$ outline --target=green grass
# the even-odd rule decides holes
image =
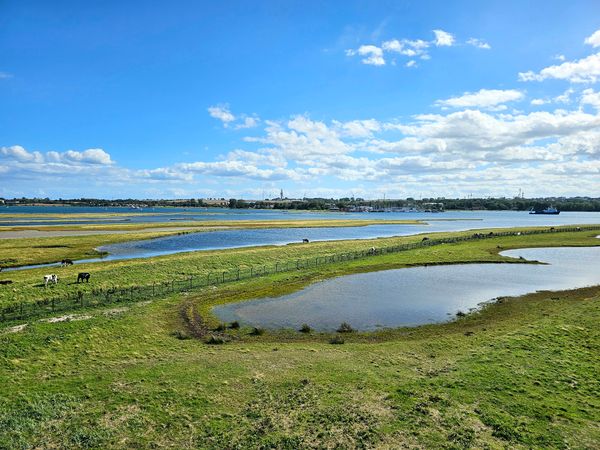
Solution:
[[[375,343],[355,341],[351,334],[344,335],[344,346],[317,340],[279,341],[270,333],[216,346],[193,339],[178,339],[171,332],[180,325],[176,311],[179,298],[137,307],[111,318],[99,313],[93,319],[56,324],[32,323],[24,332],[0,335],[0,447],[121,448],[161,446],[180,448],[266,448],[336,447],[515,448],[595,448],[600,435],[597,424],[600,419],[597,374],[600,368],[597,356],[600,344],[597,322],[600,317],[600,289],[594,288],[558,294],[540,293],[519,299],[510,299],[453,323],[395,331],[395,336]]]
[[[248,272],[249,268],[288,262],[293,265],[298,260],[331,255],[345,252],[367,250],[374,246],[378,248],[412,242],[420,242],[423,236],[406,236],[406,237],[363,240],[316,242],[308,244],[293,244],[285,246],[270,246],[183,253],[153,258],[90,263],[61,268],[44,268],[2,273],[0,279],[11,279],[13,284],[0,287],[0,308],[19,302],[28,303],[43,298],[59,297],[82,290],[121,288],[154,282],[166,282],[175,279],[183,280],[192,275],[202,279],[210,273],[215,274],[239,269]],[[383,256],[333,264],[317,270],[317,276],[327,277],[382,268],[405,267],[416,264],[431,264],[473,262],[520,262],[510,258],[503,257],[498,254],[502,249],[568,245],[600,245],[600,240],[595,238],[597,232],[558,233],[502,237],[423,248]],[[18,251],[26,254],[46,251],[52,254],[56,249],[35,248],[37,240],[20,240],[23,248]],[[43,289],[42,277],[50,271],[57,273],[61,279],[58,285]],[[77,274],[82,271],[92,272],[92,282],[85,285],[75,283]],[[89,244],[90,236],[70,238],[84,249]],[[427,235],[433,237],[444,237],[474,233],[470,231],[463,233],[438,233]],[[257,289],[268,295],[273,287],[267,283],[261,283]],[[106,239],[131,239],[131,235],[101,236]]]
[[[339,220],[298,220],[276,221],[224,221],[178,222],[132,224],[72,225],[40,226],[5,226],[0,231],[0,267],[10,267],[57,262],[65,258],[76,260],[101,256],[96,248],[103,245],[196,232],[206,232],[227,229],[306,228],[367,226],[377,224],[389,225],[393,224],[414,225],[422,222],[411,220]],[[2,232],[26,231],[24,230],[51,231],[86,231],[117,232],[126,231],[128,234],[104,234],[77,236],[66,236],[15,238],[2,239]]]
[[[331,275],[428,263],[482,261],[499,261],[497,245],[508,248],[560,245],[598,245],[595,233],[582,232],[510,237],[446,245],[264,277],[140,304],[79,312],[91,318],[57,323],[30,321],[22,332],[0,332],[0,448],[530,448],[597,448],[600,441],[599,352],[600,286],[558,293],[540,292],[520,298],[508,298],[450,323],[369,333],[343,333],[344,345],[329,344],[336,333],[267,332],[253,337],[248,328],[224,330],[233,339],[221,345],[210,345],[190,337],[181,316],[182,305],[190,304],[207,313],[218,302],[241,300],[256,295],[285,293]],[[212,255],[175,255],[162,268],[178,263],[183,267],[236,262],[298,256],[296,252],[323,252],[374,244],[361,241],[216,252]],[[106,274],[119,277],[119,272],[142,270],[131,261],[112,266],[106,263]]]

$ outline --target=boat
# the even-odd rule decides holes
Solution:
[[[560,214],[560,211],[552,206],[542,209],[534,209],[532,208],[529,212],[529,214],[539,214],[552,215],[556,215]]]

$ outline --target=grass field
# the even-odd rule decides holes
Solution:
[[[225,229],[305,228],[366,226],[375,224],[384,225],[400,224],[405,225],[422,224],[418,221],[406,220],[288,220],[284,221],[215,221],[195,222],[176,222],[133,224],[71,225],[12,227],[8,226],[0,228],[0,267],[12,267],[55,262],[67,258],[75,260],[101,256],[96,247],[107,244],[160,237],[193,232],[206,232]],[[17,232],[27,230],[34,230],[50,232],[65,231],[93,231],[112,232],[127,231],[129,234],[103,234],[80,236],[35,237],[7,239],[2,238],[2,232]],[[182,231],[182,226],[188,229]],[[162,231],[152,231],[158,228]],[[171,226],[173,230],[167,230]]]
[[[552,448],[597,448],[600,441],[599,353],[600,286],[559,293],[542,292],[515,299],[508,298],[448,324],[344,335],[344,345],[330,345],[331,334],[303,334],[292,331],[270,332],[254,337],[245,329],[228,332],[236,339],[223,345],[210,345],[191,337],[181,316],[182,306],[193,305],[214,325],[209,308],[218,302],[242,300],[257,295],[286,293],[322,278],[348,273],[423,264],[503,260],[497,253],[502,249],[564,245],[598,245],[597,233],[579,232],[507,237],[433,247],[268,276],[148,302],[80,312],[70,321],[30,321],[21,329],[0,331],[0,448]],[[125,284],[137,273],[174,273],[266,261],[374,245],[372,241],[350,241],[174,255],[146,261],[123,261],[93,265],[98,277]],[[16,287],[23,297],[38,275],[35,271],[23,271]],[[378,239],[377,245],[390,245],[395,239]]]

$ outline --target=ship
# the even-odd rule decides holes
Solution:
[[[539,214],[552,215],[556,215],[560,214],[560,211],[552,206],[542,209],[534,209],[532,208],[529,212],[529,214]]]

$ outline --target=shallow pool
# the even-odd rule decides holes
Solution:
[[[213,309],[214,314],[224,322],[239,321],[245,324],[270,328],[296,328],[305,323],[318,330],[335,330],[343,320],[359,330],[373,330],[384,327],[414,326],[423,324],[443,322],[453,318],[458,311],[466,312],[486,301],[502,296],[515,296],[542,290],[557,290],[572,289],[600,283],[600,247],[581,247],[577,248],[552,248],[515,250],[503,252],[505,256],[541,261],[549,264],[467,264],[408,268],[343,276],[314,284],[294,293],[276,298],[266,298],[219,306]]]

